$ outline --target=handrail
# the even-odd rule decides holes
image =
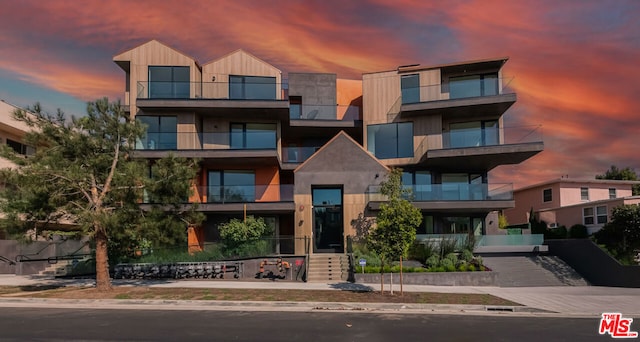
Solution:
[[[8,265],[15,265],[16,263],[12,260],[3,256],[0,256],[0,261],[5,262],[10,264]]]

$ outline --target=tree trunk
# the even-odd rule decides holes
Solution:
[[[96,233],[95,237],[96,245],[96,286],[97,290],[102,291],[108,291],[112,289],[110,276],[109,271],[108,257],[107,250],[107,242],[108,240],[106,234],[103,230],[96,227]]]

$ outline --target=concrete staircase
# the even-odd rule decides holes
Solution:
[[[49,276],[58,277],[67,275],[69,270],[72,266],[72,260],[61,260],[54,264],[50,264],[43,270],[38,273],[39,276]]]
[[[556,256],[544,255],[525,255],[491,256],[483,255],[483,264],[498,273],[498,282],[501,287],[525,287],[548,286],[584,286],[589,285],[578,273]]]
[[[348,277],[349,263],[347,254],[335,254],[317,253],[309,256],[309,270],[306,281],[313,282],[342,281],[346,281]]]

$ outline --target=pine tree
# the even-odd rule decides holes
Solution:
[[[70,223],[95,242],[96,271],[96,287],[100,290],[110,290],[108,249],[121,253],[132,250],[143,239],[156,245],[186,241],[186,223],[198,224],[203,219],[192,208],[185,208],[181,205],[189,195],[191,181],[195,175],[195,161],[170,156],[157,161],[151,168],[146,161],[132,158],[136,140],[144,136],[146,128],[139,122],[131,119],[123,110],[119,103],[111,103],[105,98],[87,104],[87,116],[66,118],[60,110],[55,114],[44,112],[38,103],[28,111],[17,110],[13,113],[14,119],[26,123],[32,130],[25,135],[25,143],[36,148],[36,154],[25,158],[5,146],[1,154],[18,165],[16,169],[0,171],[0,180],[7,185],[2,193],[3,200],[0,207],[6,218],[3,223],[7,231],[18,237],[44,229],[48,223]],[[140,206],[145,197],[152,199],[153,205]]]

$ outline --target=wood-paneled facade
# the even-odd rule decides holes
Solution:
[[[495,75],[502,90],[502,66],[507,59],[499,59],[429,67],[411,66],[388,71],[363,74],[362,80],[340,80],[333,74],[291,73],[288,85],[283,85],[283,75],[279,69],[243,50],[238,50],[201,65],[193,58],[154,40],[115,56],[114,60],[125,72],[125,103],[133,117],[175,118],[175,132],[157,132],[174,138],[161,151],[144,146],[136,152],[140,158],[158,158],[170,151],[179,155],[201,158],[200,171],[193,183],[194,193],[188,201],[201,203],[200,209],[208,215],[203,227],[189,227],[189,241],[201,248],[203,243],[217,237],[216,226],[230,218],[246,214],[266,217],[275,224],[277,238],[290,237],[295,243],[285,253],[306,253],[303,237],[310,237],[315,244],[310,253],[331,250],[345,252],[346,236],[355,234],[354,221],[360,217],[373,217],[379,205],[371,205],[372,191],[384,178],[390,167],[401,167],[412,173],[430,172],[430,182],[437,188],[450,175],[466,174],[486,188],[488,169],[471,168],[458,160],[454,164],[445,156],[438,156],[438,168],[429,163],[429,151],[440,151],[447,148],[444,137],[453,125],[470,121],[503,123],[502,115],[515,96],[458,101],[450,98],[450,82],[469,73]],[[399,158],[376,158],[375,151],[368,151],[368,126],[411,123],[412,155]],[[182,98],[154,99],[148,95],[149,68],[153,66],[189,67],[189,94],[181,93]],[[215,182],[234,182],[234,174],[251,174],[254,187],[248,200],[227,203],[219,200],[223,193],[211,189],[224,188],[227,184],[209,184],[213,175],[222,177]],[[449,198],[441,198],[433,205],[422,208],[451,208],[442,212],[423,210],[426,216],[446,220],[453,212],[482,220],[496,205],[487,205],[485,212],[481,203],[474,203],[473,214],[467,213]],[[230,84],[232,78],[236,81],[244,79],[270,83],[263,89],[275,89],[268,99],[232,98],[232,86],[242,86],[238,83]],[[403,78],[407,75],[417,75],[419,80],[418,103],[403,103]],[[327,246],[315,243],[330,225],[340,228],[339,239]],[[313,197],[327,189],[340,194],[338,206]],[[252,138],[267,145],[253,146],[249,142]],[[507,105],[493,106],[491,101]],[[292,117],[294,108],[301,112]],[[220,175],[232,173],[227,179]]]

